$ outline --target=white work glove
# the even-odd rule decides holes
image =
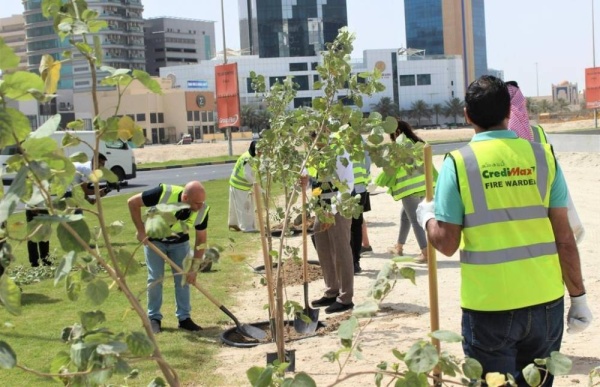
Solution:
[[[417,217],[418,222],[425,231],[426,229],[426,225],[427,221],[435,217],[435,210],[434,201],[428,202],[424,199],[418,206],[416,211]]]
[[[586,294],[583,295],[575,297],[570,297],[571,301],[571,305],[568,312],[567,321],[567,333],[577,333],[581,332],[586,329],[593,319],[592,314],[587,304]]]

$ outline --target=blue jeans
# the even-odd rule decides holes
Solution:
[[[463,348],[465,355],[479,361],[483,367],[483,377],[490,372],[509,373],[514,376],[519,386],[527,386],[522,374],[522,370],[535,359],[549,357],[551,352],[560,350],[563,331],[564,300],[563,298],[545,304],[504,312],[479,312],[467,310],[463,310],[462,321]],[[551,386],[553,382],[553,376],[549,374],[544,386]]]
[[[148,315],[149,319],[162,320],[162,315],[160,310],[162,305],[163,285],[164,270],[166,263],[160,256],[147,246],[144,249],[146,262],[148,270],[147,285],[147,295]],[[171,268],[173,275],[175,289],[176,315],[179,321],[184,320],[190,317],[191,310],[189,284],[185,283],[182,287],[182,275],[176,275],[177,273]],[[153,244],[176,264],[180,267],[183,267],[183,262],[190,250],[189,241],[178,243],[170,244],[154,241]]]

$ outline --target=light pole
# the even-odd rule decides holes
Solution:
[[[536,85],[537,97],[539,97],[539,85],[538,68],[538,62],[535,62],[536,70]]]
[[[227,64],[226,40],[225,29],[224,5],[224,1],[222,0],[221,1],[222,26],[223,48],[223,52],[224,64]],[[232,136],[231,126],[227,126],[226,130],[228,141],[228,156],[232,156],[233,153],[232,148],[232,140],[231,136]]]

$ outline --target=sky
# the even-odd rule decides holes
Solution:
[[[485,5],[488,68],[503,70],[505,80],[516,80],[526,96],[551,96],[552,85],[566,80],[578,84],[579,92],[585,89],[585,68],[594,66],[595,50],[600,64],[600,18],[600,2],[577,0],[486,0]],[[362,58],[362,51],[368,49],[398,48],[406,47],[403,0],[347,0],[349,29],[356,34],[353,57]],[[216,43],[218,52],[223,49],[221,6],[221,0],[142,0],[145,18],[165,16],[215,21]],[[225,25],[225,40],[229,48],[239,48],[238,0],[223,0]],[[21,0],[1,0],[0,18],[23,12]]]

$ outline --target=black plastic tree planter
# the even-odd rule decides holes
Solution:
[[[261,344],[266,344],[274,341],[268,339],[262,340],[257,340],[246,337],[237,332],[237,328],[235,326],[228,329],[221,333],[220,338],[223,343],[227,345],[239,348],[248,348],[255,347]],[[251,324],[249,324],[264,330],[270,334],[270,321],[263,321]],[[294,338],[286,340],[286,342],[296,341],[311,337],[318,335],[316,332],[305,335],[298,335]],[[293,329],[293,320],[287,320],[284,322],[286,327],[288,326]],[[321,328],[328,326],[319,320],[317,327],[317,331]]]

